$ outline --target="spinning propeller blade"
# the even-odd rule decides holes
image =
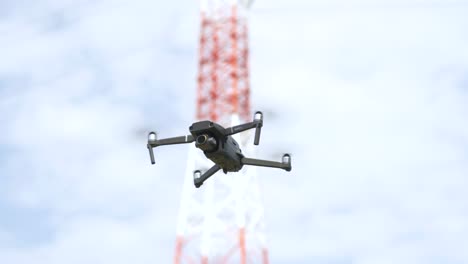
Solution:
[[[260,138],[261,132],[261,128],[263,125],[263,115],[261,111],[257,111],[254,116],[254,121],[258,121],[255,132],[254,145],[259,145]]]

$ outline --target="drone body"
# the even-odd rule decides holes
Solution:
[[[198,170],[194,172],[194,183],[197,188],[201,186],[205,180],[206,180],[218,171],[222,169],[224,173],[231,172],[237,172],[245,165],[249,165],[279,168],[289,171],[291,170],[291,159],[288,154],[284,154],[281,162],[263,160],[247,158],[243,155],[238,143],[231,135],[250,129],[255,128],[256,130],[254,142],[255,146],[259,144],[261,129],[263,122],[263,116],[261,112],[256,112],[254,118],[253,122],[243,124],[227,128],[225,128],[218,124],[210,121],[202,121],[194,123],[189,127],[191,135],[158,140],[154,132],[149,132],[147,148],[148,148],[152,164],[155,163],[153,151],[154,147],[165,145],[179,144],[195,142],[195,146],[203,151],[206,157],[216,164],[202,175]]]
[[[195,122],[191,127],[190,125],[190,132],[195,139],[195,146],[203,151],[206,157],[215,163],[219,165],[224,172],[235,172],[240,170],[243,166],[241,159],[243,156],[240,148],[237,142],[230,136],[225,136],[223,127],[215,123],[208,121]]]

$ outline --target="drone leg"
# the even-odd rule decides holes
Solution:
[[[200,170],[194,171],[194,184],[196,188],[199,188],[203,183],[205,181],[222,168],[220,166],[216,164],[207,171],[202,175],[201,174]]]
[[[291,171],[292,168],[291,163],[291,158],[289,154],[284,154],[281,162],[272,161],[256,159],[248,158],[242,158],[241,162],[245,165],[249,165],[267,167],[278,168],[283,169],[287,171]]]
[[[155,160],[154,156],[153,147],[149,144],[147,144],[147,149],[148,147],[151,163],[151,164],[155,164]]]

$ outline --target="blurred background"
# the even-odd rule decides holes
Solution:
[[[271,263],[468,263],[468,34],[468,1],[446,0],[288,0],[258,1],[253,4],[250,14],[250,61],[253,110],[264,111],[264,127],[258,157],[278,160],[283,152],[293,153],[293,171],[289,173],[264,168],[257,169],[263,193]],[[164,148],[156,152],[158,164],[151,167],[146,146],[146,131],[157,130],[161,137],[183,135],[194,120],[199,23],[199,1],[46,0],[34,1],[4,1],[0,3],[0,263],[171,263],[174,251],[175,232],[188,148],[184,145]]]

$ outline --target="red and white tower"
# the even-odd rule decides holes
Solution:
[[[196,189],[193,184],[193,171],[198,170],[205,171],[213,165],[201,152],[190,145],[186,176],[183,190],[177,230],[174,264],[187,263],[238,263],[242,264],[253,263],[268,264],[268,255],[265,243],[264,224],[264,213],[254,167],[245,166],[240,172],[224,174],[219,172],[203,184],[202,188]],[[196,119],[201,120],[212,120],[224,126],[230,126],[251,120],[249,76],[248,63],[247,12],[251,1],[231,0],[201,0],[201,22]],[[245,155],[253,155],[253,139],[248,131],[235,135],[236,141],[240,143]]]

